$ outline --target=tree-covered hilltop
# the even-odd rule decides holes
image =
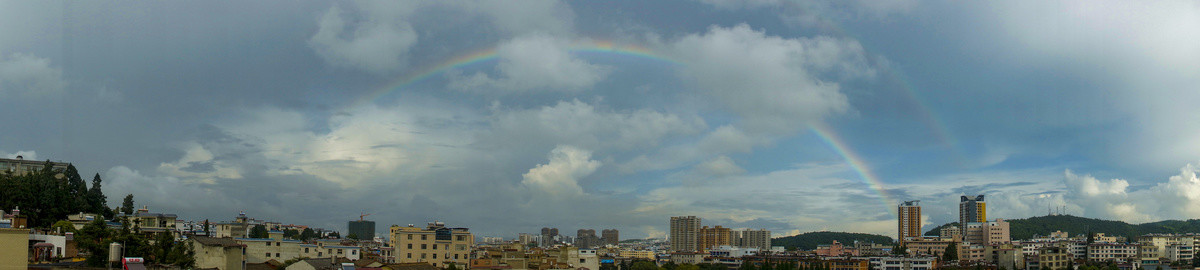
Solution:
[[[836,240],[841,243],[849,245],[856,241],[861,242],[866,242],[889,245],[893,244],[893,239],[887,236],[871,234],[839,232],[810,232],[797,235],[771,239],[772,246],[783,246],[789,249],[811,250],[816,249],[817,245],[829,244]]]
[[[1055,231],[1067,232],[1073,235],[1085,234],[1089,232],[1096,233],[1103,233],[1109,236],[1123,236],[1129,238],[1151,233],[1200,233],[1200,220],[1194,219],[1185,221],[1175,220],[1170,220],[1140,224],[1130,224],[1125,222],[1079,217],[1067,215],[1050,215],[1023,219],[1015,219],[1007,220],[1010,224],[1011,235],[1012,239],[1029,239],[1037,235],[1045,236]],[[950,226],[958,226],[957,221],[939,226],[927,232],[926,236],[935,236],[939,234],[941,229]]]
[[[9,211],[19,207],[21,215],[28,218],[29,226],[37,228],[49,228],[55,221],[67,219],[68,215],[82,212],[100,214],[110,219],[113,215],[106,203],[106,198],[101,189],[102,180],[99,174],[95,174],[90,188],[73,165],[68,165],[66,169],[60,170],[54,170],[51,161],[46,161],[42,169],[22,175],[15,175],[10,172],[0,172],[0,209]]]

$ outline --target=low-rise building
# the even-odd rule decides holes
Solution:
[[[655,251],[647,250],[631,250],[625,249],[619,251],[619,257],[628,258],[633,258],[650,260],[654,260],[656,256]]]
[[[195,267],[198,269],[213,268],[223,270],[240,270],[245,268],[246,260],[246,247],[231,238],[217,238],[196,236],[186,240],[192,247],[195,258]]]
[[[878,259],[878,268],[872,270],[931,270],[936,268],[937,259],[932,257],[915,257],[911,258],[907,257],[883,257]]]
[[[831,257],[832,256],[859,256],[858,250],[854,248],[848,248],[838,241],[834,240],[831,244],[825,245],[819,245],[814,252],[819,256]]]
[[[27,269],[28,263],[28,259],[29,229],[0,228],[0,270],[23,270]]]
[[[474,246],[474,238],[467,228],[448,228],[441,222],[431,222],[424,228],[409,226],[404,227],[393,225],[390,229],[390,238],[391,244],[396,250],[397,261],[402,263],[419,262],[428,262],[437,267],[442,267],[450,263],[467,266],[470,262],[470,253]]]
[[[1069,263],[1074,257],[1064,248],[1056,246],[1048,246],[1038,249],[1038,254],[1036,257],[1036,261],[1027,262],[1028,269],[1061,269],[1067,267]]]
[[[1138,253],[1138,245],[1132,244],[1102,243],[1093,243],[1088,245],[1087,258],[1090,261],[1119,262],[1125,262],[1136,259]]]

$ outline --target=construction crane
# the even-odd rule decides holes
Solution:
[[[364,217],[372,215],[373,214],[367,213],[361,213],[360,211],[360,220],[358,221],[364,221]]]

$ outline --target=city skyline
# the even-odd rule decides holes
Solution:
[[[921,231],[960,219],[960,196],[987,195],[986,211],[975,220],[1028,218],[1054,210],[1080,216],[1138,223],[1200,217],[1200,185],[1200,116],[1191,108],[1200,103],[1199,5],[1184,0],[1137,3],[1101,1],[964,3],[905,0],[867,1],[702,1],[639,2],[543,1],[515,5],[471,1],[297,2],[285,6],[263,3],[170,2],[117,4],[61,1],[0,2],[0,25],[15,26],[0,34],[0,123],[0,158],[71,162],[86,176],[101,174],[110,208],[132,193],[138,204],[188,220],[229,220],[243,210],[253,217],[347,232],[349,222],[371,212],[377,236],[390,226],[438,221],[470,227],[475,235],[511,237],[549,227],[564,229],[559,235],[575,235],[577,229],[617,229],[622,239],[665,237],[671,231],[667,217],[694,216],[726,228],[767,229],[776,237],[814,231],[849,231],[898,237],[898,204],[919,199]]]

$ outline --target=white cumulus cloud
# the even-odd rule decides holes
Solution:
[[[589,63],[570,54],[570,44],[568,40],[537,34],[538,35],[521,36],[498,45],[497,52],[500,62],[496,68],[499,74],[496,79],[482,72],[467,76],[451,73],[450,77],[452,81],[450,87],[462,90],[468,90],[478,88],[497,88],[516,92],[541,90],[576,91],[588,88],[605,78],[612,69],[608,67]]]
[[[548,196],[556,198],[568,198],[585,194],[579,183],[579,180],[592,174],[603,163],[591,159],[591,151],[580,149],[572,146],[560,145],[550,152],[548,163],[538,165],[523,175],[522,184],[541,193],[533,196]]]
[[[311,48],[320,56],[332,65],[337,67],[355,69],[381,74],[397,70],[407,65],[409,50],[418,42],[418,35],[410,23],[403,20],[404,13],[391,14],[401,18],[379,16],[369,16],[360,20],[351,20],[339,6],[334,5],[318,20],[318,31],[307,41]]]
[[[0,55],[0,95],[12,97],[38,98],[43,97],[55,97],[62,94],[67,84],[63,79],[61,69],[51,66],[50,60],[32,55],[19,53],[15,53],[7,56]]]

